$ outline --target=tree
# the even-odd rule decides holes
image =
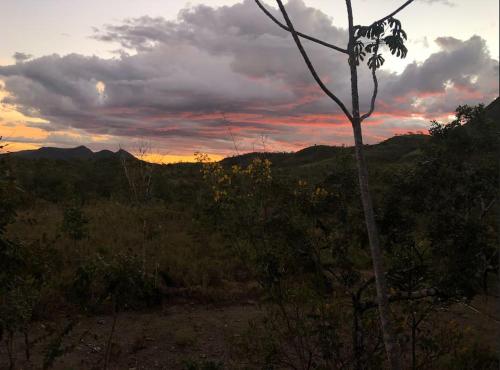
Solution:
[[[107,370],[110,361],[112,342],[117,325],[118,317],[121,312],[131,307],[137,307],[157,301],[158,296],[150,281],[144,278],[141,267],[141,260],[138,256],[128,253],[119,253],[113,256],[103,256],[98,254],[85,260],[79,267],[70,286],[71,297],[84,308],[88,310],[95,310],[100,304],[109,303],[112,314],[112,323],[105,347],[103,368]]]
[[[78,241],[88,238],[89,231],[88,230],[88,220],[81,208],[77,206],[70,206],[64,210],[63,221],[61,226],[62,230],[67,236],[73,240],[75,246]]]
[[[5,334],[10,370],[15,368],[14,338],[16,333],[21,332],[24,336],[26,361],[30,361],[30,349],[33,343],[29,338],[29,332],[35,309],[39,301],[42,289],[48,280],[53,263],[34,245],[27,245],[16,240],[10,240],[6,232],[6,227],[16,219],[16,209],[21,203],[21,195],[22,191],[18,186],[11,169],[8,157],[2,156],[0,160],[0,342],[2,342]],[[0,151],[7,145],[0,144]],[[50,253],[51,258],[54,258],[54,253]]]
[[[146,161],[147,156],[151,154],[151,148],[149,143],[145,142],[141,142],[138,147],[138,151],[137,158],[134,157],[130,158],[122,154],[120,158],[125,176],[127,180],[132,197],[132,203],[139,215],[139,220],[142,227],[142,268],[143,274],[145,277],[147,266],[147,257],[146,242],[149,237],[148,232],[150,228],[144,207],[151,198],[153,168],[152,164]]]
[[[285,21],[285,25],[274,17],[262,4],[259,0],[255,0],[257,4],[265,14],[284,30],[290,32],[299,51],[314,79],[325,94],[339,106],[351,123],[353,130],[361,198],[363,207],[366,227],[368,235],[377,292],[377,301],[385,348],[391,369],[401,369],[401,350],[395,332],[391,316],[388,298],[388,292],[383,259],[369,186],[367,166],[363,149],[363,141],[361,124],[366,119],[370,117],[374,110],[378,91],[377,69],[381,67],[385,61],[380,52],[380,46],[386,45],[392,54],[402,58],[406,57],[407,49],[405,45],[406,35],[401,26],[401,22],[393,17],[414,1],[408,0],[396,10],[368,26],[354,25],[351,0],[346,0],[346,5],[348,17],[348,41],[347,48],[339,47],[300,32],[296,30],[281,0],[276,0]],[[352,105],[351,112],[345,105],[324,83],[317,73],[309,57],[302,44],[301,37],[347,55],[350,72]],[[364,114],[360,113],[357,69],[361,62],[365,60],[367,53],[369,56],[366,60],[368,66],[371,71],[374,85],[369,111]]]
[[[349,147],[344,154],[337,155],[328,175],[318,183],[301,180],[302,175],[282,172],[268,160],[257,157],[244,167],[216,162],[203,162],[202,171],[206,185],[200,195],[200,220],[207,232],[220,234],[225,242],[241,256],[250,276],[261,284],[266,309],[263,321],[254,323],[238,346],[243,354],[249,354],[248,361],[260,368],[281,367],[300,369],[361,369],[382,367],[385,356],[377,311],[375,279],[365,273],[371,262],[363,220],[362,204],[356,187],[358,172]],[[447,125],[434,123],[430,137],[419,136],[419,150],[408,160],[372,161],[380,235],[383,240],[391,307],[397,320],[403,361],[408,368],[444,368],[449,360],[460,361],[461,351],[467,351],[471,339],[457,335],[459,327],[442,316],[443,309],[458,304],[468,307],[472,298],[485,290],[489,274],[498,272],[495,204],[498,186],[498,164],[492,124],[464,116],[460,107],[457,120]],[[406,139],[398,144],[408,146]],[[350,329],[352,337],[346,336]]]

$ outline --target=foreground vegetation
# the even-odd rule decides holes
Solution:
[[[0,368],[64,368],[64,362],[83,368],[122,368],[131,364],[123,359],[142,351],[164,362],[135,362],[137,368],[375,369],[387,366],[376,308],[376,297],[352,148],[318,146],[295,153],[255,153],[214,163],[201,154],[198,164],[154,165],[130,159],[105,158],[100,160],[60,161],[1,156],[0,259],[0,336],[4,347],[0,352]],[[494,297],[498,261],[497,212],[498,178],[497,139],[498,123],[482,106],[457,108],[457,119],[449,124],[432,123],[429,135],[404,135],[366,148],[390,291],[389,299],[408,368],[493,369],[498,367],[492,339],[480,333],[483,320],[494,328],[499,322],[484,313]],[[212,325],[217,313],[197,314],[195,307],[232,307],[230,317],[241,317],[237,325],[215,339],[225,351],[194,359],[185,356],[200,342],[186,318],[165,327],[173,346],[155,350],[132,329],[134,318],[153,320],[146,312],[161,313],[175,308],[187,303],[200,328]],[[75,353],[85,357],[79,349],[90,333],[99,333],[100,349],[92,351],[92,363],[75,361]],[[457,314],[471,308],[481,312],[481,320],[464,322]],[[129,334],[130,349],[119,352],[116,345]],[[94,318],[105,317],[106,325],[95,327]],[[166,350],[180,357],[162,355]]]

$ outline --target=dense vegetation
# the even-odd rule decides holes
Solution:
[[[30,362],[34,368],[50,368],[77,346],[67,338],[83,315],[109,314],[112,320],[98,368],[113,367],[113,339],[122,314],[185,302],[229,304],[258,298],[263,311],[232,344],[233,359],[185,363],[184,368],[347,369],[384,368],[386,362],[376,310],[376,296],[359,195],[353,148],[316,146],[294,153],[254,153],[214,162],[199,154],[199,164],[153,165],[126,157],[112,157],[64,160],[3,155],[0,159],[0,339],[6,347],[0,354],[0,366],[17,368],[16,364]],[[390,291],[390,299],[408,368],[491,369],[499,367],[489,341],[464,331],[465,323],[455,320],[454,309],[470,304],[478,296],[491,295],[498,268],[498,119],[482,107],[459,106],[455,120],[448,124],[433,122],[428,135],[408,134],[366,148]],[[35,323],[52,321],[60,324],[40,332]],[[23,358],[19,358],[19,347],[23,348]]]

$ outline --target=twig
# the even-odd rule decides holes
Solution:
[[[301,37],[321,45],[335,50],[347,54],[347,50],[313,37],[298,31],[296,31],[297,35]],[[263,12],[275,23],[281,28],[286,31],[291,32],[290,28],[282,23],[271,14],[259,0],[255,0],[256,3]]]
[[[276,0],[290,31],[297,46],[307,66],[313,77],[321,89],[333,100],[334,100],[351,122],[353,120],[352,116],[345,106],[343,102],[334,94],[327,88],[317,73],[309,58],[309,57],[302,44],[300,40],[299,36],[295,30],[293,25],[281,0]]]
[[[376,61],[375,59],[371,69],[372,71],[372,76],[374,87],[374,88],[371,100],[370,109],[367,113],[363,114],[360,118],[360,122],[361,122],[370,116],[373,112],[375,108],[375,104],[378,92],[378,82],[376,74]],[[374,51],[373,58],[377,58],[378,51],[380,42],[380,39],[377,39],[376,45]]]
[[[394,11],[388,15],[383,18],[379,19],[379,20],[372,23],[372,25],[374,24],[383,22],[388,19],[392,17],[401,11],[414,1],[415,0],[408,0],[402,5]]]
[[[237,146],[236,141],[229,124],[229,120],[227,120],[225,113],[222,114],[223,118],[223,121],[226,125],[228,131],[231,137],[236,154],[237,155],[239,156],[240,154]]]
[[[406,300],[417,300],[436,296],[440,293],[436,289],[432,288],[427,289],[422,289],[418,291],[407,293],[409,292],[399,292],[395,294],[388,296],[388,302],[394,302]],[[374,301],[367,301],[360,304],[362,310],[365,311],[365,310],[377,307],[378,304]]]
[[[487,317],[497,323],[500,324],[500,320],[497,318],[487,313],[483,312],[479,310],[475,307],[466,303],[462,302],[461,304],[473,311],[477,313],[481,314]]]

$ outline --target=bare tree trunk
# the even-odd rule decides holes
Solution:
[[[354,368],[356,370],[364,370],[364,357],[363,350],[364,352],[363,343],[363,335],[361,326],[362,324],[362,313],[359,307],[359,301],[357,297],[353,297],[353,308],[352,337]]]
[[[145,211],[142,204],[140,206],[139,212],[141,213],[142,223],[142,277],[144,278],[146,277],[146,273],[147,263],[146,264],[147,256],[146,248],[147,234],[147,224],[145,214],[144,216]]]
[[[104,364],[103,369],[106,370],[108,369],[111,355],[112,340],[115,332],[118,315],[118,311],[116,302],[115,299],[117,298],[113,298],[113,318],[111,330],[109,334],[108,339],[106,343],[106,346],[104,358]]]
[[[380,251],[379,237],[375,219],[372,201],[369,189],[367,168],[364,156],[361,127],[359,123],[354,122],[353,127],[355,142],[355,149],[358,168],[358,173],[361,197],[364,211],[365,219],[369,241],[376,286],[378,307],[385,348],[390,364],[392,370],[397,370],[401,369],[401,351],[392,325],[391,314],[388,298],[388,292],[381,250]]]
[[[411,334],[411,338],[412,344],[411,342],[412,350],[412,370],[416,370],[417,366],[416,365],[416,331],[418,323],[416,321],[415,314],[412,310],[412,321]]]
[[[348,14],[349,28],[349,43],[348,48],[351,83],[352,103],[352,123],[355,145],[355,153],[357,162],[360,191],[369,241],[376,286],[378,307],[385,348],[391,370],[401,370],[401,350],[398,343],[392,323],[389,303],[388,298],[388,292],[382,255],[380,247],[378,231],[376,225],[372,200],[369,190],[368,174],[367,167],[364,155],[359,103],[358,83],[354,47],[354,29],[351,2],[350,0],[346,0]]]
[[[30,360],[30,348],[31,346],[29,338],[29,329],[25,327],[24,334],[25,352],[25,356],[27,361],[29,362]]]
[[[7,339],[6,344],[8,354],[9,362],[9,370],[14,370],[15,366],[14,346],[14,332],[9,330]]]

